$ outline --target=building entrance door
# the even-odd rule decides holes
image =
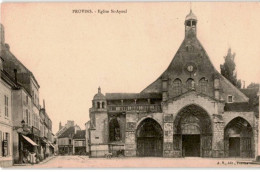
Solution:
[[[138,150],[139,156],[144,157],[158,157],[162,156],[162,139],[158,138],[138,138],[137,141],[138,146]]]
[[[229,156],[232,157],[239,157],[240,155],[240,137],[230,137],[229,140]]]
[[[137,156],[142,157],[161,157],[163,152],[163,132],[161,126],[154,120],[150,118],[147,118],[141,122],[137,129],[136,140],[137,138]]]
[[[182,135],[182,149],[183,157],[200,157],[200,135]]]

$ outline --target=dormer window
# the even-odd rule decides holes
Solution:
[[[228,103],[233,103],[234,100],[232,95],[229,95],[228,98],[227,102],[228,100]]]

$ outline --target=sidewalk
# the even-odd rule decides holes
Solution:
[[[29,163],[17,164],[13,164],[13,166],[27,166],[36,165],[40,165],[46,163],[56,157],[57,156],[51,156],[49,157],[48,157],[44,160],[38,163],[33,164]]]

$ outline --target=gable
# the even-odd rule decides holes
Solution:
[[[159,78],[142,91],[142,93],[162,93],[162,81],[163,79],[167,81],[167,86],[168,96],[171,100],[171,98],[175,97],[173,89],[173,81],[178,78],[181,82],[182,88],[182,93],[188,92],[187,85],[187,81],[190,77],[194,80],[195,84],[195,88],[196,92],[200,92],[199,81],[204,78],[207,80],[207,90],[206,94],[210,97],[214,97],[214,80],[217,75],[220,80],[220,87],[221,85],[220,92],[222,97],[226,102],[229,95],[234,96],[234,102],[248,102],[248,98],[238,89],[217,71],[211,62],[209,57],[199,41],[196,37],[185,37],[185,38],[174,57],[167,69],[163,73]],[[192,71],[189,71],[187,67],[192,66]]]

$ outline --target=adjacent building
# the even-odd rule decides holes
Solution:
[[[73,138],[73,154],[76,155],[86,155],[86,130],[77,130],[76,133]]]
[[[79,126],[78,125],[74,125],[74,121],[67,121],[67,124],[63,127],[62,127],[60,122],[60,130],[57,132],[56,137],[57,135],[58,152],[61,155],[72,155],[74,150],[73,141],[73,139],[75,135],[78,130],[81,130]]]
[[[86,130],[85,134],[86,146],[86,154],[89,155],[89,151],[90,141],[90,130],[89,132],[90,126],[90,121],[89,121],[85,123],[85,132]]]
[[[139,93],[107,93],[103,95],[99,87],[98,93],[94,96],[90,110],[90,122],[89,133],[90,157],[103,157],[108,153],[115,155],[123,154],[130,157],[134,156],[141,157],[215,157],[229,157],[254,158],[257,154],[258,139],[259,107],[259,102],[252,102],[251,98],[258,100],[257,91],[240,90],[234,86],[215,69],[207,53],[200,42],[197,37],[197,18],[191,10],[184,22],[185,35],[182,43],[167,69],[152,83]]]
[[[12,88],[16,86],[14,82],[12,81],[10,77],[3,69],[3,60],[0,56],[0,167],[7,167],[12,165],[13,163],[13,150],[12,146],[13,140],[12,138],[13,134],[13,127],[12,106]]]
[[[3,124],[0,125],[0,129],[4,127],[9,126],[12,132],[8,132],[5,128],[3,131],[4,134],[2,138],[4,146],[12,149],[7,149],[7,153],[1,153],[1,156],[12,156],[12,163],[24,163],[31,162],[27,156],[34,153],[36,156],[36,162],[43,160],[46,155],[44,155],[45,151],[43,145],[42,139],[46,137],[45,143],[48,143],[48,147],[52,143],[51,138],[52,124],[50,119],[45,110],[45,105],[42,109],[39,102],[39,90],[40,86],[32,72],[23,65],[12,53],[9,45],[5,43],[4,26],[0,24],[1,38],[0,54],[1,60],[1,75],[0,98],[3,94],[4,101],[0,102],[0,106],[3,106],[4,110],[3,115]],[[0,160],[8,158],[6,157]]]

